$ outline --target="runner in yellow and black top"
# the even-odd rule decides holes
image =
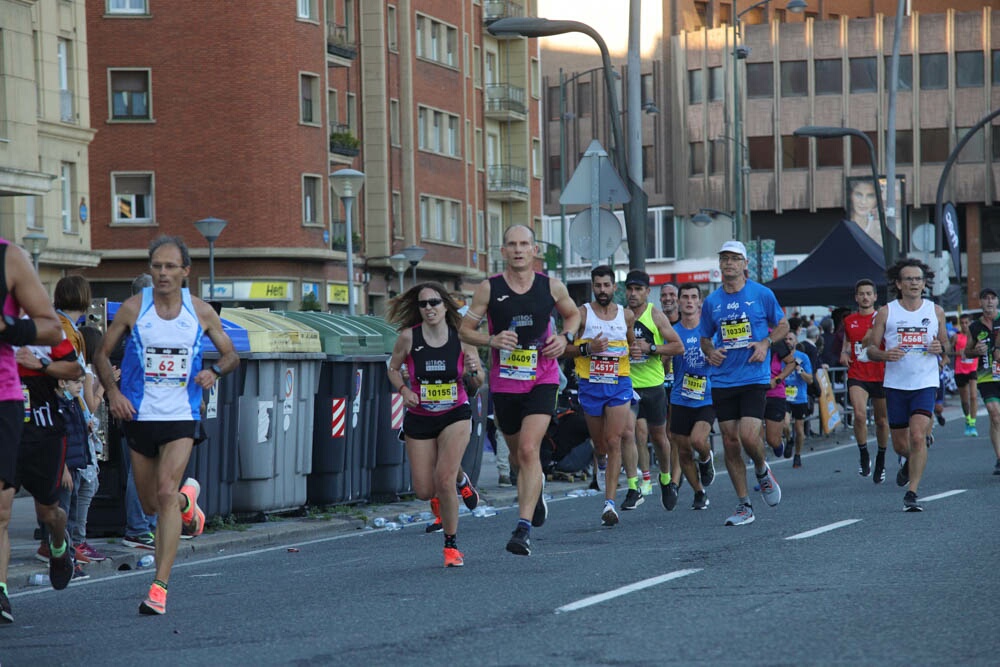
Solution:
[[[677,485],[670,477],[671,445],[666,432],[667,412],[667,396],[664,388],[665,366],[673,356],[683,353],[683,344],[665,314],[648,302],[649,294],[649,274],[639,270],[632,270],[626,277],[626,291],[629,308],[636,318],[633,328],[634,341],[631,347],[631,376],[633,388],[638,397],[638,411],[633,442],[639,445],[637,449],[649,453],[646,447],[647,437],[653,441],[660,467],[659,480],[661,491],[661,501],[665,509],[672,510],[677,502]],[[629,477],[627,494],[622,506],[623,511],[632,509],[642,502],[645,492],[640,490],[638,477]],[[626,471],[630,471],[629,458],[634,455],[629,451],[622,451],[626,462]],[[626,443],[625,450],[633,449]]]
[[[606,497],[601,523],[606,526],[616,525],[619,519],[615,506],[615,500],[618,472],[621,466],[622,443],[632,436],[633,428],[630,406],[633,394],[630,372],[629,350],[634,341],[633,331],[634,317],[630,311],[612,301],[616,286],[613,268],[602,264],[591,271],[594,300],[580,308],[581,328],[576,345],[567,347],[566,356],[575,357],[576,372],[579,380],[579,396],[593,444],[598,455],[607,456]]]
[[[997,292],[990,288],[984,288],[979,295],[982,315],[969,325],[969,334],[965,354],[970,357],[976,354],[979,358],[977,384],[980,395],[986,407],[990,421],[990,438],[996,457],[993,475],[1000,475],[1000,359],[997,359],[996,350],[997,335],[1000,330],[1000,317],[998,317],[998,306],[1000,302]]]

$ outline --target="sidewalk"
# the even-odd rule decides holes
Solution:
[[[197,538],[180,541],[177,561],[219,553],[236,553],[278,544],[371,527],[376,517],[398,522],[399,514],[417,515],[430,509],[427,502],[414,500],[381,505],[341,506],[339,510],[315,516],[293,517],[273,517],[268,522],[246,524],[205,533]],[[35,554],[39,544],[33,537],[36,524],[33,498],[27,496],[15,498],[9,531],[11,554],[7,583],[12,592],[28,587],[31,576],[37,573],[47,573],[47,565],[36,559]],[[135,569],[138,560],[153,551],[122,546],[119,537],[88,540],[94,547],[108,556],[108,561],[84,565],[90,576],[107,576],[118,570]],[[515,487],[499,487],[494,455],[488,451],[484,452],[478,488],[482,505],[501,507],[516,505],[517,496]],[[806,442],[811,449],[825,449],[854,439],[851,431],[839,431],[828,437],[814,437]],[[561,497],[574,490],[587,488],[589,481],[567,482],[554,481],[546,483],[546,492],[554,497]],[[963,418],[956,396],[945,409],[945,417],[949,422]],[[983,423],[985,408],[979,410],[981,437],[985,437],[988,425]],[[714,447],[717,454],[721,452],[721,442],[716,434]]]

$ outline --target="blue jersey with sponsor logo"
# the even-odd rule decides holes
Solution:
[[[784,380],[785,388],[785,396],[788,403],[793,404],[804,404],[808,402],[808,395],[807,397],[808,386],[800,374],[802,371],[811,375],[813,371],[810,360],[806,354],[800,351],[796,350],[795,357],[799,364],[797,369],[793,372]]]
[[[727,293],[721,287],[707,297],[703,303],[700,327],[702,337],[712,339],[715,347],[726,351],[726,358],[720,367],[713,367],[712,384],[718,388],[737,387],[756,384],[768,385],[770,381],[769,355],[765,355],[765,361],[753,363],[749,361],[753,351],[750,345],[765,338],[771,329],[779,323],[784,315],[772,291],[768,288],[748,279],[742,289],[732,294]]]
[[[689,329],[683,326],[683,322],[679,321],[673,325],[684,346],[684,354],[673,357],[674,380],[670,393],[670,403],[695,408],[712,405],[711,386],[711,376],[714,369],[708,362],[700,348],[700,326]]]

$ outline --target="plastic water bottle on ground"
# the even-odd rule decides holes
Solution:
[[[42,573],[38,573],[33,575],[32,575],[29,581],[30,585],[35,586],[49,586],[50,582],[49,575]]]
[[[472,512],[473,516],[479,518],[496,516],[497,513],[494,507],[487,505],[478,505]]]
[[[432,512],[427,511],[423,511],[417,516],[418,520],[422,522],[431,521],[435,518]]]
[[[405,513],[400,513],[397,518],[400,524],[412,523],[415,520],[413,516],[409,514]]]
[[[385,518],[381,517],[376,517],[373,521],[373,526],[376,528],[381,528],[385,527],[387,522]]]
[[[147,554],[138,560],[137,565],[136,564],[137,569],[144,569],[149,568],[155,566],[155,558],[152,554]]]
[[[384,526],[385,530],[390,531],[396,531],[401,530],[402,526],[398,523],[394,522],[386,522]]]

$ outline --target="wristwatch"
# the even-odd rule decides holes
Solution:
[[[218,365],[214,363],[210,366],[210,370],[217,375],[218,378],[220,378],[224,375],[221,369]]]
[[[650,353],[655,354],[657,351],[657,346],[654,342],[653,344],[650,344],[649,351]]]
[[[44,374],[47,369],[51,363],[50,359],[45,357],[41,357],[39,361],[41,365],[41,370]]]
[[[568,344],[571,345],[573,344],[576,337],[572,332],[566,331],[561,333],[566,339]]]

